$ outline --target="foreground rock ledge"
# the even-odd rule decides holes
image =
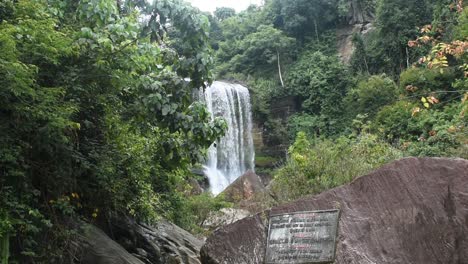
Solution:
[[[223,263],[264,263],[264,258],[269,214],[341,208],[336,259],[335,263],[358,264],[379,264],[383,263],[402,264],[412,263],[417,264],[447,263],[468,264],[468,160],[435,158],[406,158],[387,165],[346,185],[328,191],[315,196],[308,196],[302,199],[276,207],[217,230],[207,241],[201,251],[202,263],[208,264]]]
[[[112,230],[108,230],[115,240],[112,239],[100,229],[90,224],[82,224],[82,234],[76,244],[76,250],[80,259],[79,263],[86,264],[158,264],[162,263],[167,264],[200,264],[200,258],[199,254],[203,241],[199,240],[186,231],[175,225],[163,220],[152,226],[137,222],[129,218],[123,217],[112,221]]]

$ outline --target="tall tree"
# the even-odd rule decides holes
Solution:
[[[231,58],[227,63],[228,69],[237,72],[252,73],[264,69],[270,70],[276,68],[280,79],[282,79],[281,66],[281,59],[284,62],[288,60],[294,52],[291,47],[293,47],[295,43],[294,39],[287,36],[279,30],[274,28],[271,26],[262,25],[258,27],[257,32],[247,35],[243,40],[239,42],[239,49],[236,55]]]
[[[347,93],[350,83],[350,78],[347,70],[345,66],[341,64],[336,56],[326,56],[320,52],[313,52],[309,51],[302,54],[297,62],[291,68],[286,79],[286,84],[291,94],[297,97],[301,103],[301,111],[318,117],[319,121],[322,125],[320,126],[321,130],[318,134],[327,135],[337,134],[344,129],[344,108],[342,104],[342,99]]]
[[[414,39],[418,33],[418,28],[430,23],[432,18],[431,2],[427,0],[379,0],[377,8],[377,20],[378,38],[375,44],[379,54],[379,62],[383,67],[387,71],[395,76],[399,75],[402,71],[419,58],[419,54],[409,51],[407,45],[408,41]]]
[[[225,7],[217,7],[215,11],[214,12],[215,17],[220,21],[224,20],[235,15],[236,13],[234,9],[233,8]]]
[[[317,0],[313,1],[303,0],[273,0],[267,4],[267,10],[273,18],[274,26],[283,30],[289,35],[292,36],[301,41],[305,41],[306,37],[312,37],[318,39],[321,32],[338,17],[338,13],[335,0]]]

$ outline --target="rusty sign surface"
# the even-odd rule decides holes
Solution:
[[[269,221],[269,228],[266,255],[266,264],[286,264],[332,263],[335,259],[336,239],[338,228],[339,210],[332,210],[300,212],[276,215],[271,215]]]

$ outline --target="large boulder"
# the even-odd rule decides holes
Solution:
[[[204,242],[177,226],[173,224],[163,220],[154,225],[147,225],[126,217],[113,219],[108,225],[101,225],[106,227],[107,234],[99,228],[91,224],[81,223],[81,235],[73,243],[75,252],[81,263],[86,264],[201,264],[200,257],[200,249]]]
[[[89,224],[84,224],[82,227],[82,233],[78,242],[78,252],[81,252],[80,257],[80,263],[87,264],[144,264],[143,262],[128,252],[121,246],[106,235],[101,229]]]
[[[163,220],[154,225],[149,225],[137,222],[131,219],[125,218],[112,220],[112,229],[107,232],[112,234],[115,238],[124,248],[147,264],[200,264],[200,249],[203,245],[203,241],[193,236],[192,234],[173,224]]]
[[[217,230],[207,241],[202,250],[202,263],[210,264],[221,263],[264,263],[264,258],[269,214],[274,214],[339,208],[341,212],[337,242],[336,264],[373,264],[390,263],[394,264],[421,263],[427,264],[446,263],[468,264],[468,161],[461,159],[423,158],[406,158],[387,165],[344,186],[339,187],[314,196],[308,196],[297,201],[276,207]]]
[[[225,189],[222,193],[227,201],[236,203],[237,202],[248,200],[252,199],[256,193],[264,191],[264,186],[259,176],[249,169],[246,173],[238,178]]]
[[[207,219],[203,222],[203,227],[209,230],[214,230],[223,226],[225,226],[231,224],[244,218],[250,216],[250,212],[246,210],[242,209],[230,208],[222,208],[221,210],[214,212],[210,213]]]
[[[265,204],[270,204],[272,199],[269,194],[264,185],[260,177],[252,171],[249,170],[243,175],[237,179],[232,183],[221,193],[224,197],[226,201],[233,203],[235,208],[246,210],[253,214],[265,210]]]

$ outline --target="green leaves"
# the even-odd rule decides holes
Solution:
[[[305,40],[308,37],[312,37],[316,38],[327,26],[330,23],[337,19],[338,15],[337,1],[319,0],[314,1],[302,0],[289,1],[281,0],[273,0],[269,6],[274,16],[273,21],[275,21],[275,27],[279,28],[285,31],[288,35],[292,36],[301,41]]]
[[[301,110],[306,113],[320,117],[318,124],[325,124],[319,130],[328,135],[339,133],[345,127],[342,121],[344,109],[341,98],[345,96],[349,88],[350,80],[347,69],[341,64],[336,56],[326,56],[320,52],[306,52],[302,54],[300,59],[295,63],[289,72],[286,77],[286,85],[289,89],[290,94],[299,97],[301,104]]]
[[[115,22],[116,18],[118,14],[118,10],[115,1],[109,0],[81,0],[79,4],[78,11],[79,17],[84,24],[88,24],[99,27]]]
[[[274,180],[272,183],[272,190],[276,196],[283,201],[294,200],[309,194],[316,194],[337,186],[351,182],[356,177],[362,175],[386,163],[402,157],[402,152],[394,148],[390,145],[380,140],[374,135],[364,133],[356,138],[350,138],[343,136],[333,140],[316,138],[312,141],[308,140],[305,133],[299,132],[294,143],[289,149],[289,157],[284,166],[275,172]]]
[[[375,39],[368,45],[372,56],[369,60],[369,66],[371,73],[375,73],[384,72],[396,78],[406,68],[419,59],[419,54],[424,53],[424,49],[408,49],[407,43],[418,35],[418,28],[430,23],[432,16],[433,1],[421,0],[405,1],[407,0],[389,0],[387,1],[377,1]]]
[[[349,91],[345,98],[346,107],[347,111],[352,118],[359,114],[368,114],[371,118],[374,117],[383,106],[393,103],[398,99],[398,91],[397,86],[394,81],[385,75],[378,76],[374,75],[361,81]]]
[[[179,193],[192,165],[200,161],[210,144],[225,132],[226,124],[220,120],[211,121],[205,106],[192,103],[192,88],[202,86],[211,80],[211,59],[207,39],[207,19],[180,1],[157,1],[153,6],[142,0],[137,8],[130,3],[120,10],[113,0],[49,1],[24,0],[8,3],[15,13],[6,15],[0,11],[0,81],[0,164],[3,173],[0,179],[0,237],[6,232],[13,232],[15,244],[12,248],[23,248],[24,252],[12,251],[12,259],[21,262],[51,262],[62,263],[67,251],[64,241],[69,239],[70,233],[59,231],[69,229],[70,218],[87,218],[92,221],[113,214],[126,214],[142,220],[152,221],[161,215],[169,215],[180,208],[174,197],[182,199]],[[175,49],[167,37],[169,31],[166,27],[168,21],[181,32],[182,49]],[[161,20],[142,23],[143,12]],[[151,42],[151,34],[160,36],[159,42]],[[49,233],[51,225],[61,227]],[[183,80],[190,76],[190,83]]]
[[[226,19],[235,15],[235,11],[233,8],[223,7],[217,7],[215,11],[214,12],[215,17],[220,21],[222,21]]]
[[[162,115],[165,116],[171,111],[171,106],[169,105],[164,105],[162,108]]]
[[[423,102],[424,107],[429,108],[430,106],[426,98],[424,97],[422,97],[421,100],[422,104]]]
[[[154,1],[153,5],[145,2],[139,3],[139,7],[142,8],[143,14],[148,15],[149,17],[145,26],[142,31],[143,36],[149,35],[152,41],[156,41],[160,43],[166,40],[168,35],[175,32],[180,33],[175,37],[181,39],[177,42],[176,47],[179,53],[179,62],[175,65],[177,73],[184,77],[190,78],[190,86],[193,88],[204,87],[206,82],[210,83],[212,79],[210,68],[212,66],[211,51],[209,44],[208,35],[209,25],[208,18],[197,13],[197,10],[186,4],[180,0],[164,0],[160,1]],[[168,29],[165,22],[171,20],[171,27]]]
[[[273,72],[274,72],[278,62],[278,54],[280,54],[283,63],[288,61],[294,52],[291,48],[296,43],[294,39],[286,36],[283,32],[269,25],[260,25],[255,32],[247,35],[241,40],[233,44],[231,39],[226,40],[226,42],[220,44],[220,50],[218,54],[219,58],[225,60],[227,66],[222,73],[231,72],[253,73],[259,70],[259,68],[268,69]],[[236,46],[233,50],[231,45]]]

